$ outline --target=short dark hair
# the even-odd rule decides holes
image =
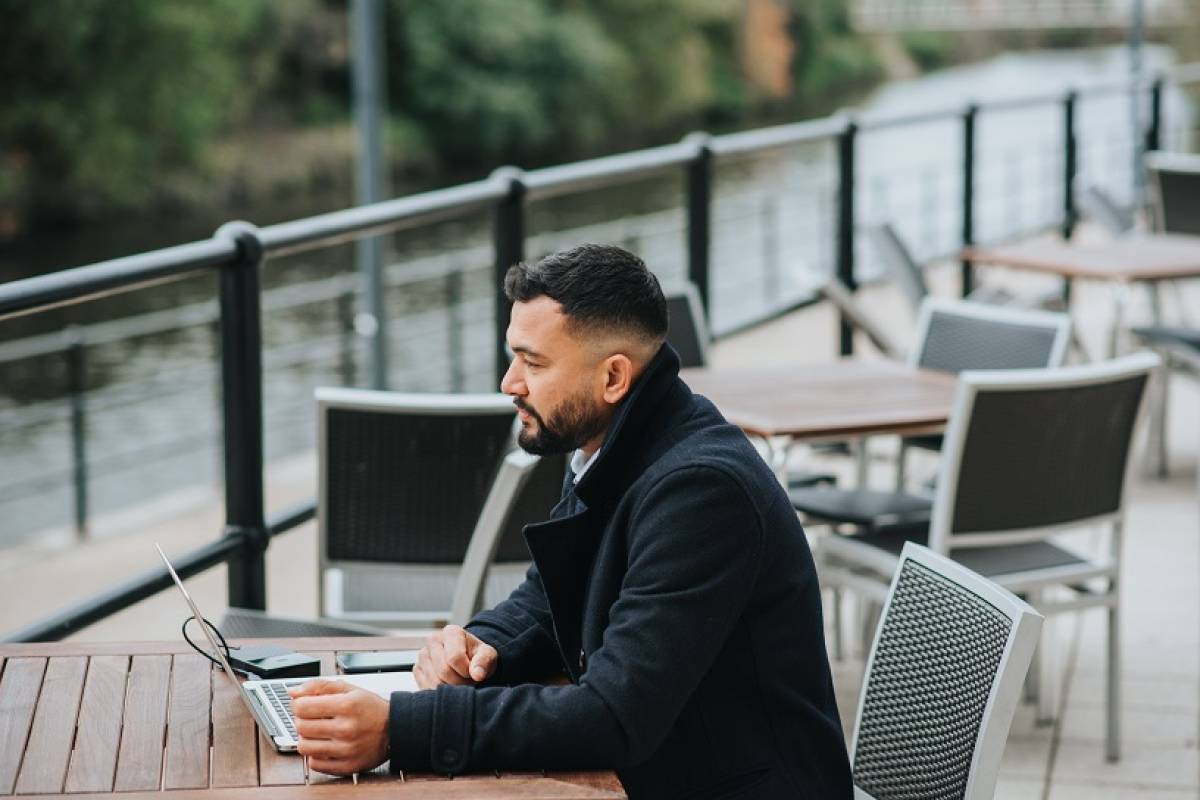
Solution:
[[[571,324],[588,328],[600,328],[632,333],[643,339],[656,342],[665,340],[668,325],[667,306],[659,281],[638,256],[617,246],[594,244],[586,244],[551,254],[533,264],[519,263],[509,269],[503,282],[507,298],[513,302],[527,302],[543,295],[559,303]]]

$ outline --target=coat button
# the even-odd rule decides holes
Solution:
[[[581,671],[585,668],[586,657],[585,652],[583,648],[581,648],[579,653],[579,657],[578,664]]]
[[[458,752],[453,749],[445,749],[442,754],[442,759],[445,764],[453,764],[458,760],[459,756]]]

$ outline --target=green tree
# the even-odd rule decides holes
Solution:
[[[41,211],[137,204],[155,195],[165,170],[196,166],[207,141],[246,109],[265,70],[252,45],[269,20],[262,0],[122,0],[116,3],[99,0],[0,0],[0,73],[5,76],[4,102],[0,104],[0,190],[10,200]]]

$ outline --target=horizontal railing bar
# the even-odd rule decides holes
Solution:
[[[903,114],[887,113],[864,114],[859,119],[859,133],[876,131],[904,126],[926,124],[933,122],[956,121],[962,118],[967,109],[967,105],[952,107],[944,107]]]
[[[294,528],[315,518],[317,510],[316,500],[310,500],[298,504],[268,517],[266,521],[266,529],[269,536],[273,537]]]
[[[237,246],[232,238],[215,238],[176,246],[25,279],[0,284],[0,320],[81,301],[175,280],[208,268],[228,263],[236,256]]]
[[[491,178],[475,182],[267,226],[258,231],[267,255],[276,257],[339,244],[367,236],[388,233],[407,227],[449,219],[486,208],[507,194],[509,188],[503,181]]]
[[[844,131],[849,117],[839,115],[819,119],[775,126],[749,131],[723,135],[715,137],[711,140],[711,148],[717,157],[726,157],[742,155],[800,144],[819,141],[837,136]]]
[[[1066,91],[1002,99],[979,104],[978,108],[979,112],[1005,112],[1025,109],[1037,106],[1059,104],[1063,103],[1068,95]]]
[[[108,616],[131,606],[173,585],[172,580],[164,567],[156,567],[142,573],[125,583],[73,605],[67,609],[33,624],[8,633],[0,641],[7,643],[56,641]],[[172,563],[181,578],[186,578],[228,561],[244,545],[243,536],[237,533],[229,533],[214,541],[182,556],[172,557]],[[181,611],[180,620],[185,619]]]
[[[697,155],[697,145],[686,140],[673,144],[526,172],[523,178],[528,200],[538,200],[586,189],[600,188],[633,178],[655,174],[686,163]]]

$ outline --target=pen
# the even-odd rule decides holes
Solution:
[[[305,785],[310,785],[310,778],[308,762],[308,758],[306,755],[302,755],[302,761]]]

